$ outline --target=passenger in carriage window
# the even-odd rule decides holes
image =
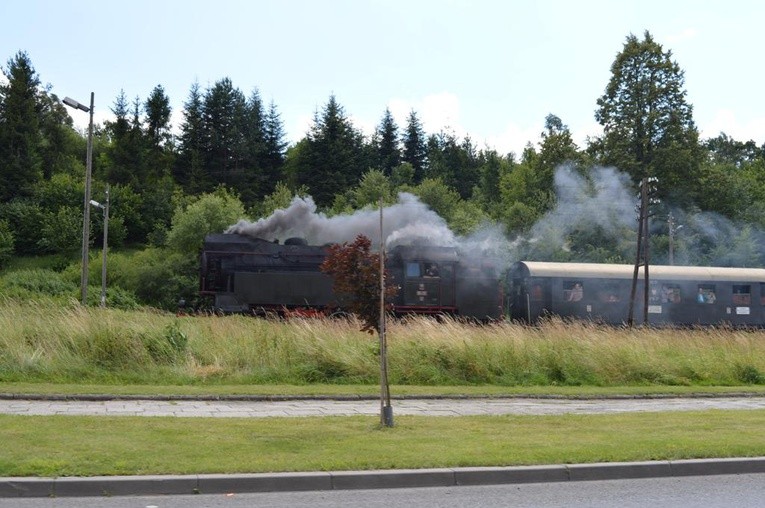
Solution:
[[[702,288],[699,288],[698,291],[697,298],[697,302],[700,303],[705,303],[705,296]]]
[[[576,283],[573,288],[569,291],[568,301],[576,302],[582,300],[583,296],[583,288],[581,283]]]
[[[438,268],[436,264],[432,263],[430,264],[426,264],[425,273],[425,277],[438,277],[439,275]]]

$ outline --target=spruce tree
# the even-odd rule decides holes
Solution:
[[[379,125],[376,130],[373,145],[375,153],[376,165],[387,176],[391,176],[393,169],[401,163],[401,151],[399,147],[398,128],[389,109],[386,108],[384,115]]]
[[[206,169],[212,178],[213,184],[223,184],[231,188],[239,188],[244,169],[243,165],[246,159],[245,125],[246,121],[246,99],[239,89],[235,88],[229,78],[225,78],[218,81],[206,92],[203,107],[203,141]]]
[[[260,190],[264,197],[274,192],[276,187],[276,183],[282,180],[282,170],[285,160],[286,151],[288,144],[285,140],[285,134],[282,122],[275,104],[272,100],[265,120],[265,127],[264,138],[265,150],[262,168],[264,179]]]
[[[146,142],[148,146],[148,156],[149,176],[155,182],[159,179],[170,175],[174,156],[170,128],[171,107],[170,102],[161,85],[157,85],[144,103],[144,108],[146,115]]]
[[[413,109],[408,116],[407,126],[402,136],[403,151],[402,156],[402,162],[407,162],[414,168],[414,183],[420,183],[425,176],[427,168],[427,144],[426,135],[415,111]]]
[[[0,174],[0,199],[5,202],[11,198],[32,196],[36,186],[42,179],[42,161],[40,151],[42,139],[40,132],[40,81],[28,55],[21,51],[8,61],[7,69],[2,69],[8,83],[0,84]]]
[[[298,163],[297,184],[307,186],[316,203],[322,206],[329,206],[333,201],[335,195],[345,191],[357,182],[363,172],[364,151],[363,136],[353,126],[333,94],[321,114],[316,113],[312,127],[307,136],[307,146],[299,151],[300,160]]]
[[[211,180],[204,165],[204,139],[203,98],[198,81],[192,84],[183,110],[184,120],[181,126],[181,133],[179,139],[178,157],[175,163],[173,173],[175,181],[191,194],[197,194],[212,190]]]

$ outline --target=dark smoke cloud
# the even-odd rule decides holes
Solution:
[[[235,233],[268,240],[283,240],[290,237],[304,237],[309,244],[318,245],[333,243],[352,242],[360,233],[370,238],[374,247],[380,244],[380,217],[379,210],[362,210],[352,214],[343,214],[330,217],[318,212],[314,200],[310,197],[295,197],[288,208],[275,211],[272,215],[254,222],[243,220],[227,229],[225,233]],[[387,247],[417,243],[442,246],[456,246],[459,241],[443,219],[419,200],[416,196],[408,193],[400,193],[396,204],[383,208],[383,233]]]
[[[508,256],[510,249],[502,228],[495,224],[486,224],[468,237],[456,235],[448,226],[445,220],[411,193],[398,193],[398,203],[383,208],[383,233],[386,249],[401,245],[422,245],[455,248],[476,257],[490,257],[504,266],[509,262]],[[304,238],[310,245],[321,245],[331,243],[351,242],[361,233],[371,240],[374,250],[380,245],[380,218],[379,209],[360,210],[352,214],[343,214],[330,217],[318,212],[314,200],[310,197],[295,197],[288,208],[277,210],[270,216],[253,222],[242,220],[227,229],[225,233],[235,233],[271,241],[297,237]]]

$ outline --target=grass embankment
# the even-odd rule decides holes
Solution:
[[[708,411],[702,412],[651,414],[473,417],[398,417],[394,428],[380,428],[375,417],[280,418],[259,419],[221,419],[57,416],[49,417],[0,416],[4,446],[0,448],[0,476],[81,476],[104,475],[226,473],[520,465],[654,460],[765,455],[765,411]]]
[[[398,416],[394,429],[381,428],[373,417],[214,419],[0,415],[0,439],[9,446],[0,447],[0,476],[213,473],[510,465],[765,455],[765,411],[711,411],[690,413],[436,418]],[[377,395],[378,372],[377,339],[358,331],[358,323],[313,321],[273,322],[238,316],[182,317],[146,311],[128,311],[12,301],[0,300],[0,391],[21,393],[214,394],[322,394]],[[563,395],[764,391],[765,345],[762,333],[716,329],[686,330],[627,330],[556,321],[534,328],[505,324],[484,327],[417,319],[389,326],[389,373],[395,394],[559,394]]]
[[[277,322],[242,316],[177,317],[163,313],[80,307],[76,302],[66,307],[4,299],[0,303],[0,383],[24,392],[37,383],[46,392],[52,386],[92,385],[122,391],[141,386],[154,386],[159,392],[196,393],[352,393],[375,394],[379,376],[377,338],[360,332],[356,322],[314,320]],[[763,332],[713,328],[689,330],[649,329],[622,329],[556,321],[535,328],[506,323],[480,327],[451,321],[438,322],[424,318],[392,323],[388,330],[389,382],[411,394],[432,393],[611,393],[614,387],[626,387],[631,393],[655,393],[727,390],[761,390],[765,384],[765,337]]]

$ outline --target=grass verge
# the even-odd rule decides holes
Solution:
[[[8,382],[0,382],[0,394],[14,395],[46,395],[65,396],[84,395],[170,397],[174,396],[191,397],[290,396],[298,397],[325,396],[351,397],[355,396],[376,397],[380,392],[379,385],[312,384],[308,385],[254,385],[250,384],[230,385],[138,385]],[[658,385],[636,386],[506,386],[484,385],[436,386],[395,385],[391,387],[392,397],[441,396],[448,397],[473,396],[506,397],[521,396],[604,397],[629,396],[675,396],[743,394],[760,396],[765,395],[765,386],[759,385],[725,386],[672,386]]]
[[[232,419],[137,417],[37,416],[0,415],[0,436],[6,445],[0,448],[0,476],[70,476],[263,472],[520,465],[657,460],[765,455],[765,410],[641,413],[607,415],[432,417],[400,416],[394,428],[381,428],[376,417],[351,417]]]

